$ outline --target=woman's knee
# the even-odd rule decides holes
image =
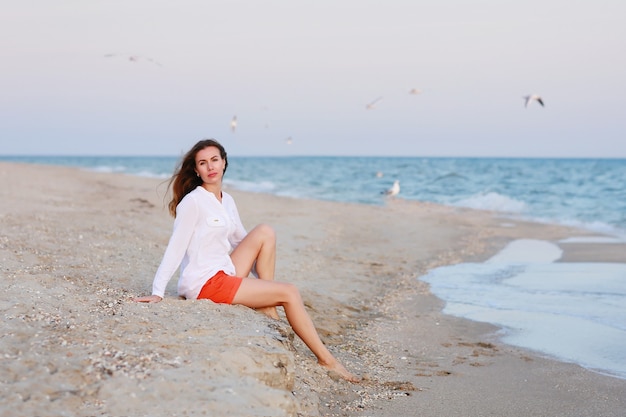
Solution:
[[[264,241],[276,242],[276,234],[274,228],[267,224],[258,224],[254,229],[254,231],[262,236]]]
[[[288,301],[293,302],[300,302],[301,300],[301,296],[299,290],[294,284],[288,283],[283,283],[283,290]]]

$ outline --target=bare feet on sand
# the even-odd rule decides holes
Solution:
[[[361,378],[358,377],[347,370],[342,364],[335,360],[333,363],[327,364],[318,361],[319,364],[328,370],[331,375],[334,374],[345,380],[349,382],[356,383],[361,382]]]

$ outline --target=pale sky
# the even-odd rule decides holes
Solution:
[[[0,0],[0,155],[179,155],[199,139],[211,137],[222,141],[231,155],[509,156],[514,157],[626,157],[626,0],[527,0],[523,1],[405,0],[265,0],[261,1],[209,0]],[[525,109],[523,95],[540,94],[546,107],[534,102]],[[229,124],[235,114],[239,123],[233,134]],[[382,96],[370,111],[365,105]],[[408,94],[415,87],[421,94]]]

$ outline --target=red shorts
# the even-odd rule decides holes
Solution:
[[[228,304],[232,304],[234,297],[242,282],[243,278],[227,275],[224,271],[220,270],[212,277],[208,280],[202,288],[197,298],[198,299],[209,299],[216,303]]]

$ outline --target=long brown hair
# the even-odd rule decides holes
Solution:
[[[202,184],[202,180],[197,174],[195,170],[196,163],[195,159],[198,152],[208,147],[213,146],[219,149],[221,157],[225,162],[223,174],[228,166],[227,154],[224,148],[220,143],[213,139],[204,139],[196,143],[184,156],[175,170],[173,175],[169,181],[168,186],[172,191],[172,199],[168,205],[169,213],[176,218],[176,207],[184,197],[198,186]]]

